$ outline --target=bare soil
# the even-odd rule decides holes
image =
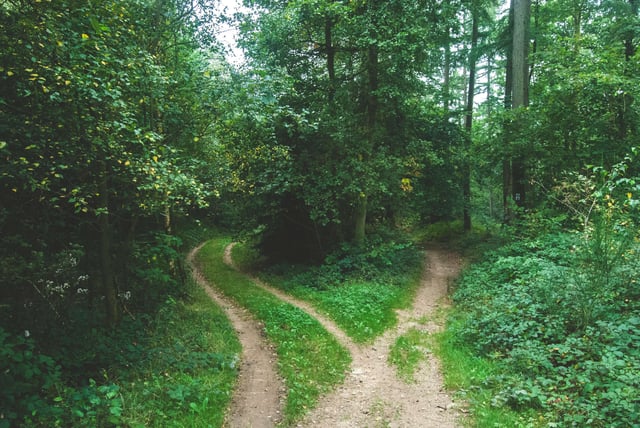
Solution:
[[[194,278],[207,294],[212,299],[224,310],[235,329],[242,346],[242,352],[240,358],[239,374],[231,405],[225,417],[225,427],[234,428],[267,428],[274,427],[281,419],[281,412],[285,388],[282,380],[277,373],[276,360],[276,355],[272,346],[263,335],[263,326],[244,309],[238,306],[215,289],[203,276],[195,260],[195,254],[199,251],[203,243],[190,252],[187,259],[192,268]]]
[[[445,304],[449,284],[460,272],[462,261],[458,255],[443,248],[432,247],[427,252],[427,264],[412,306],[398,312],[398,325],[369,345],[356,345],[335,323],[320,313],[308,303],[294,298],[252,276],[254,282],[281,299],[302,309],[314,317],[348,349],[352,356],[353,361],[344,383],[333,392],[321,398],[318,404],[297,426],[301,428],[312,427],[423,427],[453,428],[460,425],[462,414],[444,388],[438,360],[431,354],[415,375],[415,383],[408,383],[398,378],[395,368],[388,364],[389,351],[396,339],[413,327],[432,334],[443,328],[436,315],[438,308]],[[254,374],[246,367],[269,366],[275,371],[275,355],[260,333],[261,327],[240,310],[224,300],[222,306],[229,314],[229,308],[237,314],[229,317],[238,331],[254,330],[263,344],[248,343],[258,339],[254,336],[250,339],[241,337],[243,348],[240,383],[236,391],[229,415],[228,426],[233,428],[276,426],[279,412],[273,409],[275,403],[282,403],[282,383],[274,374],[267,377],[261,372]],[[224,259],[227,264],[234,266],[231,256],[233,244],[226,248]],[[216,301],[222,296],[213,297],[216,293],[201,282]],[[241,318],[246,325],[238,326],[236,318]],[[262,378],[260,382],[246,378],[252,376]]]

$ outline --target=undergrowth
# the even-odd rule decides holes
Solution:
[[[493,407],[506,407],[526,414],[531,411],[540,416],[530,416],[524,425],[618,427],[634,426],[640,419],[640,346],[640,288],[637,281],[637,273],[640,267],[636,253],[640,250],[637,244],[617,248],[611,236],[592,234],[586,242],[582,235],[565,233],[548,235],[511,244],[487,254],[483,261],[470,267],[460,279],[454,298],[457,306],[450,318],[447,336],[443,339],[452,349],[463,349],[495,369],[473,382],[471,386],[491,392],[485,399]]]
[[[282,289],[296,297],[308,301],[331,318],[355,341],[361,343],[371,341],[397,322],[395,310],[409,304],[419,283],[424,253],[408,240],[381,236],[371,236],[362,248],[346,243],[327,257],[322,265],[316,266],[280,264],[263,269],[258,273],[272,285]],[[234,249],[234,259],[239,261],[244,269],[254,269],[257,256],[249,244],[239,244]]]
[[[0,397],[4,409],[0,418],[0,427],[19,426],[120,426],[143,427],[184,426],[221,427],[223,418],[237,374],[236,365],[240,347],[232,327],[222,312],[200,289],[190,282],[186,290],[190,297],[181,300],[167,299],[154,317],[144,314],[124,319],[118,329],[112,332],[92,330],[81,341],[71,336],[85,332],[79,325],[58,338],[61,343],[53,357],[41,353],[32,337],[14,336],[0,329]],[[96,376],[89,377],[92,368],[99,371]]]
[[[288,426],[300,418],[308,409],[314,406],[320,394],[327,392],[342,381],[351,361],[349,353],[313,318],[296,307],[284,302],[253,284],[248,278],[223,263],[222,258],[225,246],[230,242],[222,238],[217,238],[208,242],[197,255],[205,276],[210,279],[228,296],[234,299],[250,311],[263,322],[266,335],[277,348],[279,371],[285,381],[288,391],[283,424]]]

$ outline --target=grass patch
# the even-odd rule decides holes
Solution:
[[[391,240],[374,239],[364,248],[353,248],[347,245],[329,256],[322,266],[279,265],[272,266],[257,273],[269,283],[300,299],[308,301],[339,325],[355,342],[362,343],[370,342],[389,328],[393,327],[397,322],[395,311],[410,304],[417,288],[422,270],[423,253],[413,244]],[[234,246],[234,259],[241,268],[254,271],[261,267],[260,255],[253,250],[250,244],[242,243]]]
[[[412,328],[404,334],[398,337],[391,348],[388,359],[389,363],[395,366],[399,378],[408,383],[415,381],[414,375],[420,364],[428,358],[429,333],[416,328]]]
[[[5,396],[22,398],[19,388],[32,383],[48,395],[41,398],[27,397],[26,405],[31,407],[17,426],[87,426],[104,427],[117,426],[140,427],[221,427],[237,376],[237,360],[241,348],[233,328],[224,314],[192,281],[187,281],[183,299],[178,300],[168,297],[155,314],[138,314],[124,318],[117,329],[106,331],[91,329],[79,324],[73,327],[78,329],[58,338],[62,341],[74,341],[75,347],[67,346],[57,361],[36,351],[35,342],[29,337],[11,336],[0,329],[0,371],[12,380],[4,385],[0,398]],[[5,423],[20,415],[8,412],[0,416],[0,427],[13,425]],[[70,372],[61,372],[58,361],[68,364],[74,364],[80,375]],[[89,373],[90,363],[97,367]]]
[[[455,391],[456,400],[464,402],[469,409],[472,418],[465,419],[466,425],[481,428],[495,428],[502,427],[506,428],[532,426],[531,417],[522,415],[502,406],[498,406],[493,399],[495,392],[492,388],[492,379],[500,374],[500,369],[496,363],[488,359],[479,357],[457,339],[455,333],[455,327],[450,326],[447,330],[433,336],[433,350],[441,362],[445,386],[448,390]]]
[[[154,325],[156,326],[149,339],[150,347],[141,351],[139,357],[144,363],[127,372],[116,372],[123,402],[122,424],[129,426],[159,427],[163,426],[218,427],[222,426],[225,410],[229,403],[237,375],[236,365],[241,348],[232,326],[220,308],[198,287],[191,284],[189,300],[183,301],[168,300],[158,313]]]
[[[223,263],[222,258],[224,250],[229,240],[218,237],[208,242],[197,255],[204,275],[211,280],[228,296],[234,299],[249,310],[264,323],[266,335],[277,347],[279,370],[285,381],[288,391],[283,424],[290,425],[316,404],[319,395],[330,390],[344,380],[344,375],[351,361],[349,353],[313,318],[299,309],[282,301],[253,284],[249,279]]]

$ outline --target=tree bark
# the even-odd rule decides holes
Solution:
[[[365,151],[375,151],[378,104],[378,98],[377,94],[378,86],[378,49],[376,43],[375,31],[372,27],[371,32],[372,41],[368,46],[366,60],[367,75],[368,79],[366,93],[366,114],[367,122],[366,141],[367,147]],[[357,245],[363,245],[366,235],[366,223],[368,196],[365,188],[367,184],[363,183],[361,193],[357,196],[356,207],[354,240]],[[372,1],[369,6],[371,14],[375,12],[375,2]],[[366,155],[362,158],[366,159]]]
[[[470,156],[474,101],[476,73],[477,51],[477,46],[479,34],[478,25],[478,14],[476,1],[472,5],[472,23],[471,46],[469,58],[469,77],[465,119],[465,127],[467,134],[465,157],[463,168],[463,227],[465,231],[470,231],[472,226],[470,210],[471,206],[471,173]]]
[[[530,0],[513,0],[514,8],[513,47],[513,68],[512,109],[524,108],[528,106],[529,72],[528,52],[529,48],[529,33],[531,2]],[[512,197],[517,206],[525,206],[526,202],[526,179],[525,158],[523,154],[516,155],[512,162]]]
[[[360,193],[356,206],[355,221],[355,227],[354,242],[358,245],[363,245],[366,235],[366,228],[367,206],[367,197],[364,193]]]
[[[99,256],[102,280],[101,281],[105,298],[106,322],[109,327],[113,327],[119,322],[119,311],[111,251],[112,247],[111,240],[111,231],[109,207],[108,180],[108,175],[105,162],[101,161],[99,165],[100,171],[98,203],[98,207],[97,217],[99,233]]]
[[[504,126],[505,135],[503,141],[505,148],[505,156],[502,163],[503,193],[503,222],[508,225],[511,221],[512,217],[511,203],[510,203],[512,192],[512,180],[511,157],[508,147],[510,143],[508,134],[507,123]],[[506,67],[504,105],[505,109],[511,109],[512,105],[513,71],[513,40],[514,2],[516,0],[512,0],[510,4],[509,15],[509,33],[511,36],[509,44],[506,50]]]

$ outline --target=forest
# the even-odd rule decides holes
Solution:
[[[344,350],[308,319],[265,296],[243,294],[244,280],[221,263],[226,243],[235,242],[239,266],[320,309],[358,343],[369,343],[396,323],[394,310],[411,301],[431,243],[446,247],[465,258],[464,270],[451,287],[444,330],[428,340],[441,361],[446,387],[466,405],[468,426],[629,427],[640,425],[640,143],[640,2],[633,0],[246,0],[234,6],[221,0],[1,0],[0,5],[0,428],[24,426],[221,426],[236,381],[240,344],[226,315],[197,285],[185,257],[194,246],[207,241],[198,259],[205,275],[264,324],[267,337],[275,344],[288,393],[281,426],[295,426],[323,394],[339,385],[350,361]],[[322,379],[309,368],[323,367]]]

